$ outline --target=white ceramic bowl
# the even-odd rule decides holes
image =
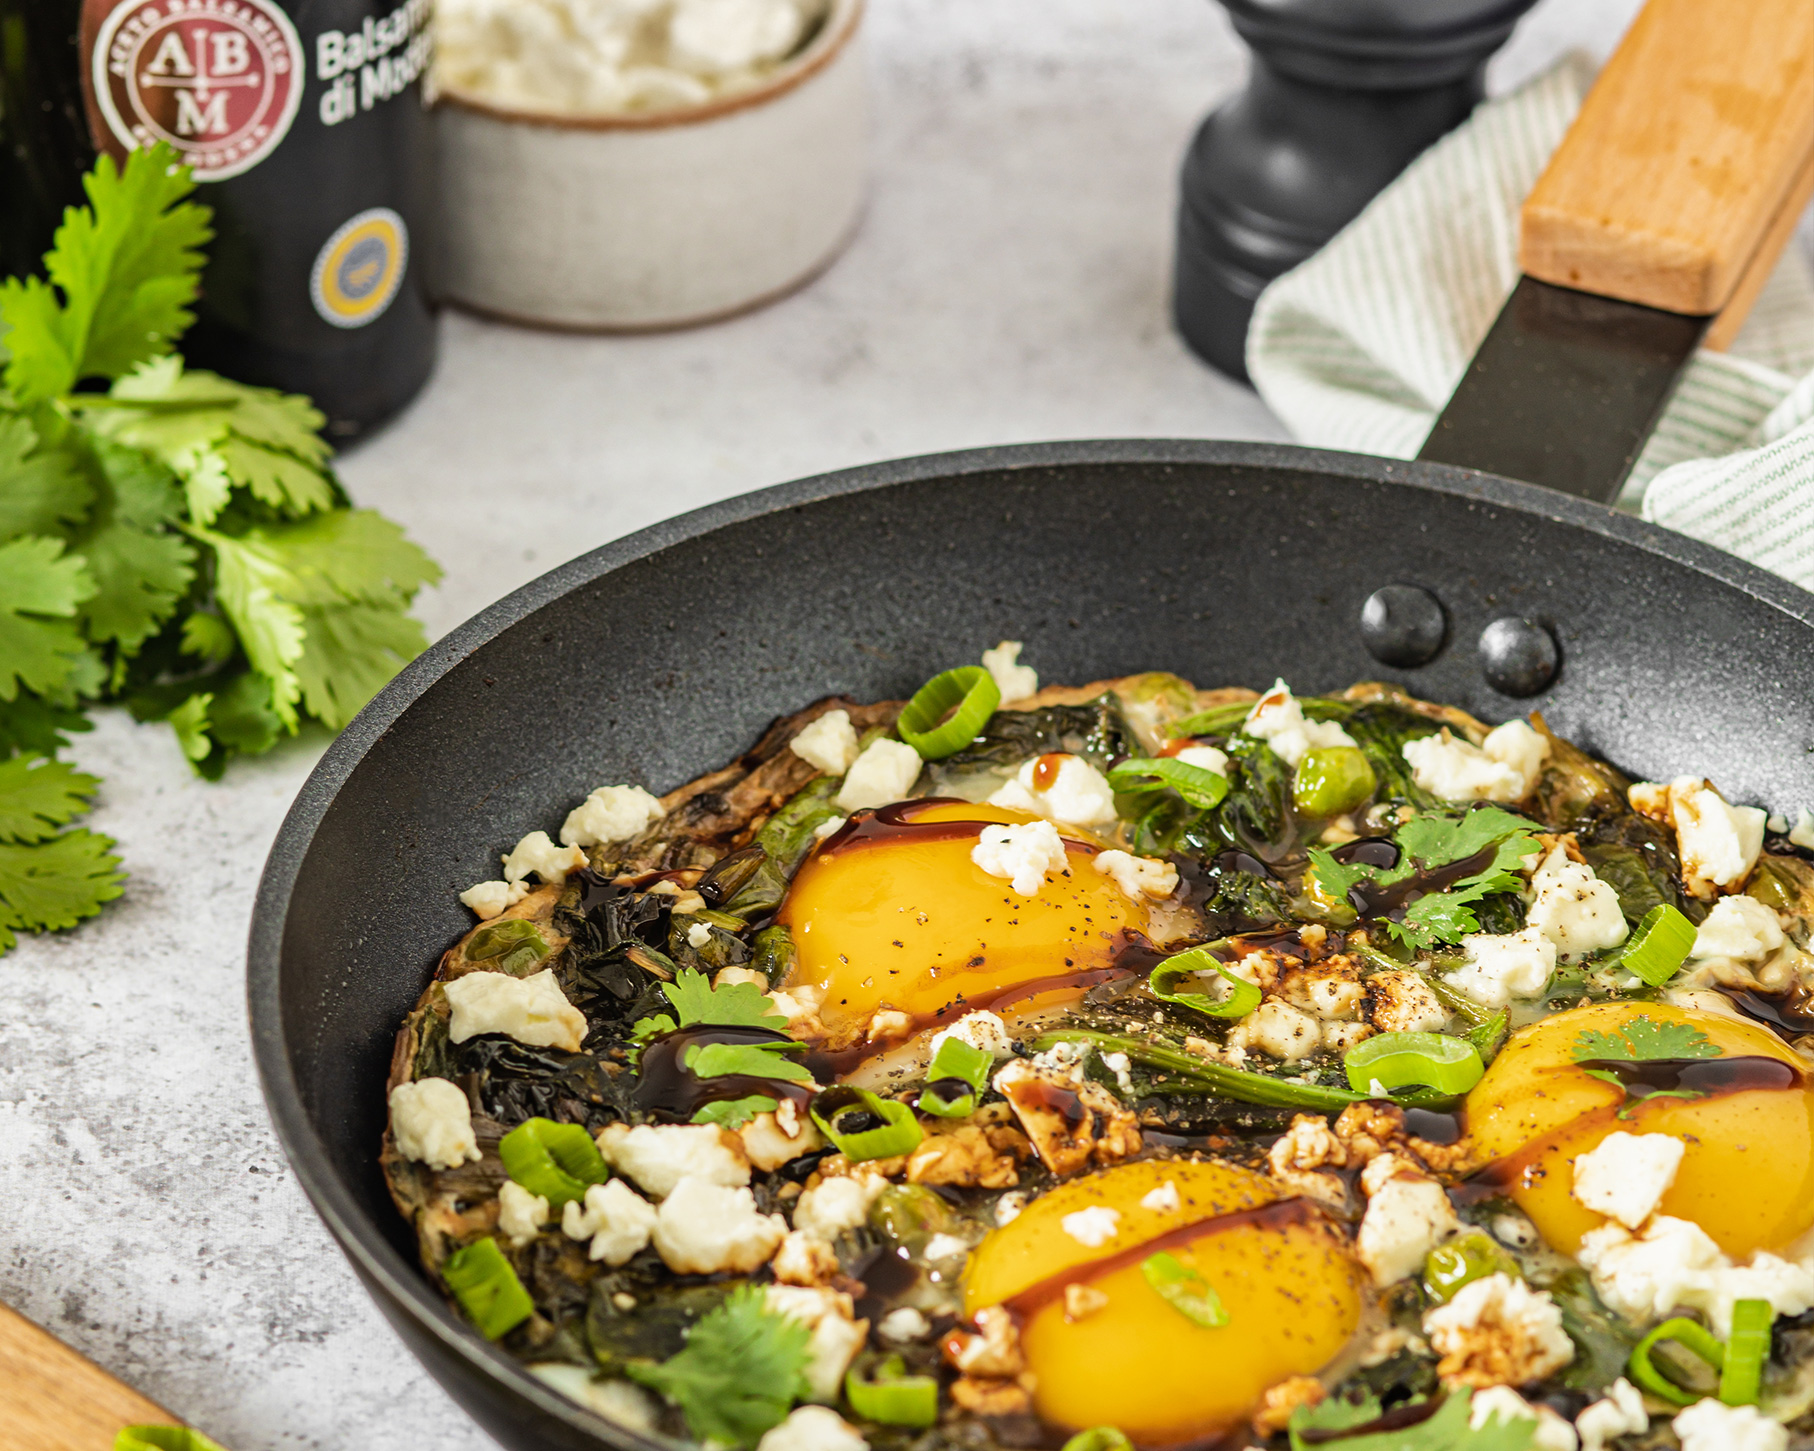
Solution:
[[[867,172],[869,85],[859,37],[863,0],[836,0],[813,40],[756,88],[699,107],[643,116],[566,118],[509,110],[446,93],[437,106],[444,219],[442,283],[452,301],[505,319],[574,329],[635,330],[682,326],[727,316],[781,296],[828,266],[852,235],[861,209]]]

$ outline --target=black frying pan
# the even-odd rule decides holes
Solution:
[[[591,787],[627,779],[664,791],[736,755],[775,717],[829,692],[893,699],[1005,637],[1022,638],[1044,681],[1077,683],[1156,667],[1207,685],[1267,686],[1280,673],[1305,693],[1380,677],[1496,721],[1535,706],[1558,731],[1642,777],[1708,773],[1732,798],[1789,811],[1814,802],[1814,596],[1687,538],[1538,487],[1452,468],[1270,446],[1139,441],[1035,445],[892,462],[793,483],[703,509],[599,549],[523,588],[433,646],[365,709],[314,770],[279,834],[260,886],[248,956],[254,1046],[274,1122],[303,1186],[384,1312],[433,1374],[498,1440],[516,1450],[649,1445],[576,1409],[458,1321],[417,1267],[413,1236],[391,1205],[377,1166],[392,1037],[448,943],[471,924],[454,893],[495,873],[499,855],[524,831],[554,823]],[[1394,581],[1428,587],[1447,610],[1447,647],[1422,669],[1384,669],[1363,647],[1358,616],[1369,593]],[[1499,695],[1484,681],[1474,643],[1487,622],[1510,613],[1543,621],[1562,644],[1562,669],[1547,690],[1525,702]]]

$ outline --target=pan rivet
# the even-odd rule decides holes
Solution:
[[[1481,667],[1488,684],[1502,694],[1516,698],[1533,696],[1546,689],[1555,677],[1559,663],[1559,651],[1553,636],[1544,626],[1525,618],[1508,616],[1493,621],[1482,631],[1478,647]]]
[[[1361,614],[1361,632],[1366,649],[1378,662],[1395,667],[1416,667],[1426,664],[1442,650],[1448,623],[1442,605],[1432,593],[1415,585],[1395,584],[1378,589],[1366,599]]]

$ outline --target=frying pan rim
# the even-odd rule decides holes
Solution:
[[[1226,465],[1248,470],[1319,474],[1428,491],[1574,527],[1685,566],[1814,628],[1814,594],[1716,548],[1596,503],[1524,482],[1453,466],[1275,444],[1217,440],[1126,438],[1016,444],[904,457],[804,477],[713,503],[666,519],[588,551],[514,590],[443,636],[387,684],[332,743],[302,785],[275,838],[257,889],[248,939],[247,998],[255,1061],[272,1126],[310,1202],[340,1247],[373,1288],[463,1364],[575,1429],[615,1443],[658,1449],[666,1443],[615,1425],[607,1438],[596,1419],[457,1321],[417,1266],[407,1261],[354,1199],[311,1121],[289,1061],[279,991],[286,912],[309,848],[337,794],[371,749],[413,705],[467,657],[539,609],[620,569],[722,528],[823,500],[925,482],[1074,465]]]

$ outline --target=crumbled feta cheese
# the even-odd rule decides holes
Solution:
[[[1765,1415],[1754,1406],[1727,1406],[1716,1398],[1708,1396],[1677,1414],[1670,1425],[1681,1442],[1682,1451],[1787,1451],[1789,1444],[1787,1428]]]
[[[1088,1248],[1098,1248],[1112,1240],[1118,1232],[1120,1212],[1105,1206],[1095,1205],[1065,1215],[1061,1220],[1061,1227],[1069,1237]]]
[[[630,1381],[604,1377],[578,1365],[551,1362],[527,1366],[530,1372],[573,1401],[614,1423],[644,1434],[655,1433],[658,1408],[647,1393]]]
[[[704,949],[712,940],[711,928],[702,921],[689,926],[686,936],[686,940],[689,946],[696,950]]]
[[[853,1321],[851,1296],[826,1287],[769,1286],[766,1292],[766,1307],[770,1312],[790,1318],[810,1327],[812,1332],[804,1374],[812,1401],[831,1402],[837,1400],[847,1368],[863,1343],[868,1329],[868,1321]]]
[[[738,1137],[715,1125],[637,1125],[609,1124],[597,1134],[598,1147],[608,1164],[656,1198],[668,1195],[686,1178],[699,1178],[722,1187],[739,1187],[749,1184],[750,1168]]]
[[[953,1235],[941,1232],[933,1235],[925,1244],[921,1254],[928,1261],[936,1261],[954,1259],[968,1256],[970,1247],[964,1240]]]
[[[470,1103],[464,1091],[446,1078],[430,1077],[398,1085],[390,1091],[389,1102],[392,1134],[398,1152],[405,1157],[443,1171],[481,1158],[471,1120]]]
[[[1607,1443],[1625,1435],[1640,1433],[1648,1429],[1649,1421],[1641,1393],[1621,1376],[1605,1389],[1604,1396],[1586,1407],[1577,1417],[1575,1424],[1580,1440],[1580,1451],[1605,1451]]]
[[[1577,1156],[1573,1163],[1572,1196],[1586,1207],[1636,1230],[1651,1216],[1674,1181],[1685,1151],[1685,1143],[1672,1135],[1655,1133],[1638,1135],[1617,1131],[1607,1136],[1593,1151]]]
[[[799,731],[789,743],[792,753],[826,775],[841,776],[848,771],[859,756],[858,736],[846,709],[834,709],[824,713]]]
[[[879,1320],[876,1327],[877,1334],[883,1341],[898,1345],[902,1345],[922,1340],[930,1333],[931,1323],[922,1312],[911,1307],[902,1306],[890,1311]]]
[[[935,1057],[946,1038],[954,1038],[997,1059],[1013,1056],[1013,1042],[1003,1019],[996,1014],[985,1009],[967,1013],[933,1036],[928,1043],[928,1057]]]
[[[1571,860],[1564,845],[1554,847],[1531,878],[1535,899],[1527,911],[1527,923],[1553,943],[1560,958],[1577,957],[1622,943],[1630,933],[1615,888],[1599,880],[1590,866]]]
[[[988,874],[1009,880],[1014,891],[1024,896],[1038,894],[1048,875],[1067,873],[1068,865],[1064,844],[1055,827],[1048,820],[1020,824],[996,824],[983,827],[977,845],[972,849],[971,860]]]
[[[626,785],[599,787],[567,816],[560,831],[560,842],[570,847],[623,842],[637,836],[665,814],[659,800],[643,788]]]
[[[1480,1430],[1491,1420],[1503,1425],[1522,1420],[1536,1422],[1536,1430],[1528,1445],[1530,1451],[1577,1451],[1577,1440],[1574,1428],[1549,1407],[1531,1404],[1507,1385],[1496,1385],[1476,1391],[1470,1400],[1469,1423],[1471,1429]]]
[[[1683,879],[1689,891],[1703,900],[1712,900],[1721,890],[1737,891],[1755,864],[1762,847],[1767,814],[1760,808],[1730,806],[1706,780],[1684,775],[1664,785],[1646,782],[1634,784],[1628,795],[1635,810],[1672,824],[1676,832]]]
[[[1054,768],[1040,769],[1051,757],[1037,757],[1022,764],[1014,778],[988,798],[988,804],[1032,812],[1063,824],[1086,828],[1108,825],[1116,820],[1112,789],[1103,775],[1083,757],[1055,752],[1059,764]]]
[[[1140,1201],[1142,1207],[1154,1212],[1163,1213],[1176,1212],[1181,1206],[1181,1198],[1174,1182],[1169,1179],[1159,1186],[1147,1192]]]
[[[1814,850],[1814,812],[1803,806],[1799,811],[1796,822],[1787,835],[1790,843],[1805,850]]]
[[[1322,1043],[1322,1026],[1318,1019],[1277,998],[1264,1000],[1259,1008],[1236,1024],[1226,1037],[1229,1047],[1259,1051],[1286,1062],[1296,1062],[1318,1051]]]
[[[1224,752],[1214,747],[1200,745],[1183,748],[1177,752],[1173,758],[1184,764],[1207,770],[1219,775],[1227,775],[1228,757]]]
[[[531,889],[523,882],[510,883],[495,880],[481,882],[459,894],[458,900],[483,920],[493,919],[525,898]]]
[[[1241,728],[1243,734],[1267,742],[1276,755],[1294,769],[1311,749],[1357,744],[1338,723],[1310,721],[1304,715],[1301,706],[1281,677],[1255,704]]]
[[[506,880],[510,883],[521,883],[527,875],[533,872],[545,883],[563,883],[570,872],[586,865],[585,852],[578,846],[557,847],[544,831],[526,834],[502,861]]]
[[[1099,852],[1094,859],[1095,869],[1113,880],[1125,895],[1136,900],[1146,897],[1162,899],[1168,897],[1175,891],[1179,881],[1179,875],[1175,866],[1160,859],[1136,856],[1116,848]]]
[[[534,1239],[550,1217],[550,1205],[546,1197],[535,1194],[514,1181],[507,1179],[500,1187],[498,1196],[499,1210],[498,1229],[513,1247],[520,1247]]]
[[[676,0],[669,32],[670,59],[679,68],[708,77],[752,68],[761,63],[776,61],[793,49],[803,32],[801,11],[788,0]]]
[[[754,1168],[770,1172],[800,1156],[823,1146],[823,1141],[812,1121],[800,1119],[791,1099],[781,1099],[776,1111],[759,1113],[741,1126],[737,1132],[747,1157]]]
[[[565,997],[551,969],[544,969],[523,979],[501,972],[475,971],[445,982],[444,991],[452,1010],[449,1025],[449,1040],[457,1044],[481,1034],[502,1033],[528,1046],[556,1047],[568,1052],[578,1052],[588,1029],[586,1019]]]
[[[657,1221],[657,1210],[619,1178],[610,1179],[604,1184],[588,1185],[583,1202],[570,1201],[563,1206],[562,1229],[569,1238],[589,1241],[589,1258],[615,1267],[623,1265],[649,1243]]]
[[[1395,1283],[1420,1269],[1429,1251],[1456,1232],[1460,1224],[1441,1185],[1418,1172],[1404,1157],[1390,1152],[1377,1155],[1363,1172],[1363,1188],[1368,1195],[1368,1204],[1356,1237],[1356,1254],[1380,1286]]]
[[[1790,1262],[1763,1251],[1754,1252],[1748,1264],[1735,1267],[1703,1229],[1689,1221],[1657,1214],[1636,1234],[1613,1222],[1584,1235],[1577,1257],[1590,1272],[1596,1292],[1607,1305],[1636,1324],[1644,1324],[1682,1307],[1705,1312],[1721,1339],[1729,1335],[1732,1304],[1742,1298],[1766,1299],[1778,1315],[1793,1315],[1814,1307],[1814,1266]]]
[[[1478,934],[1465,938],[1462,945],[1467,958],[1466,965],[1447,976],[1447,983],[1483,1006],[1494,1009],[1506,1006],[1514,997],[1532,997],[1543,991],[1554,971],[1557,959],[1557,945],[1533,926],[1527,926],[1516,933],[1503,935]]]
[[[860,1433],[833,1410],[823,1405],[802,1405],[793,1410],[784,1420],[762,1435],[755,1451],[867,1451],[868,1443]]]
[[[677,1274],[749,1273],[768,1261],[787,1233],[787,1224],[781,1216],[760,1214],[749,1188],[731,1188],[702,1177],[682,1178],[661,1203],[652,1234],[654,1245],[667,1267]]]
[[[1003,1195],[997,1200],[993,1216],[995,1224],[999,1227],[1006,1226],[1019,1216],[1025,1209],[1028,1197],[1025,1192],[1015,1191]]]
[[[1560,1309],[1548,1293],[1530,1288],[1525,1282],[1502,1272],[1465,1284],[1448,1303],[1426,1312],[1422,1328],[1433,1349],[1443,1357],[1438,1369],[1445,1380],[1483,1387],[1496,1384],[1524,1385],[1554,1373],[1574,1359],[1575,1345],[1564,1329]]]
[[[1548,741],[1523,721],[1511,721],[1492,730],[1478,747],[1454,736],[1449,729],[1405,743],[1401,753],[1413,771],[1416,785],[1449,802],[1486,801],[1513,803],[1524,799],[1533,789],[1549,750]]]
[[[922,763],[918,754],[909,744],[879,737],[862,751],[848,769],[844,782],[835,799],[835,804],[846,813],[865,808],[879,807],[905,798],[920,774]]]
[[[1018,658],[1023,648],[1022,642],[1004,640],[995,647],[982,652],[981,663],[994,680],[999,690],[1002,703],[1024,700],[1038,693],[1039,678],[1035,668],[1018,663]]]
[[[1374,1027],[1383,1032],[1439,1032],[1448,1022],[1449,1014],[1423,977],[1416,972],[1408,970],[1386,970],[1366,979],[1365,986],[1370,1002],[1369,1016]]]
[[[845,825],[848,820],[846,816],[833,816],[814,828],[813,835],[816,840],[823,841],[829,838]]]
[[[880,1176],[840,1176],[821,1180],[819,1184],[805,1190],[796,1202],[793,1213],[794,1227],[824,1241],[833,1241],[843,1232],[859,1227],[866,1222],[869,1206],[887,1184]]]
[[[1133,1097],[1135,1091],[1130,1072],[1130,1059],[1126,1053],[1110,1052],[1101,1055],[1101,1062],[1114,1075],[1118,1087],[1124,1096]]]
[[[1730,958],[1742,961],[1761,961],[1783,945],[1785,936],[1775,911],[1762,902],[1746,895],[1731,895],[1718,900],[1700,925],[1690,954],[1693,959]]]

